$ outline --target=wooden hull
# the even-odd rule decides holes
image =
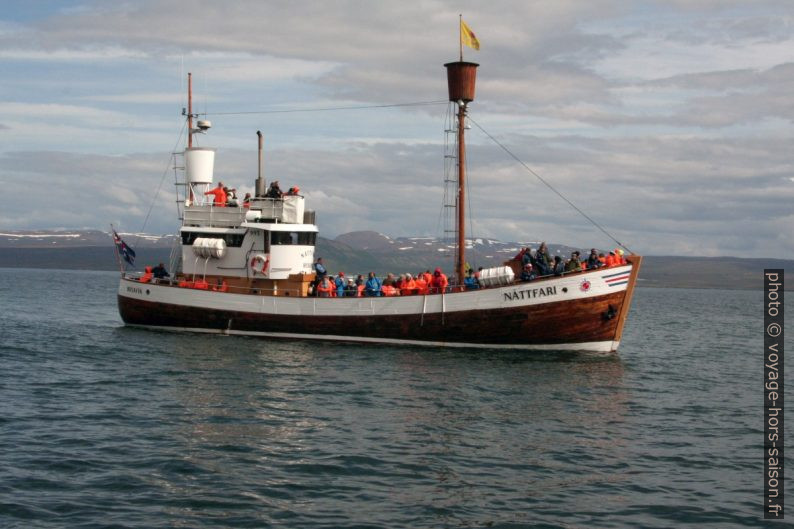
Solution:
[[[398,343],[443,346],[527,349],[615,351],[619,342],[639,264],[638,258],[634,265],[469,292],[399,298],[348,298],[330,299],[277,297],[197,291],[162,285],[143,285],[133,280],[122,279],[118,299],[122,319],[129,325],[191,331],[264,336],[278,338],[316,339],[382,343]]]

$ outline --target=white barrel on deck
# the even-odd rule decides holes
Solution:
[[[507,266],[503,266],[484,269],[480,271],[479,282],[481,286],[486,287],[504,286],[513,283],[515,275],[512,269]]]
[[[220,259],[225,255],[226,245],[224,239],[199,237],[195,239],[192,246],[194,253],[197,257],[210,258],[210,257]]]
[[[186,177],[188,184],[211,184],[213,181],[215,150],[210,148],[195,147],[186,149],[184,153]]]

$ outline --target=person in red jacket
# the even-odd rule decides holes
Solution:
[[[431,293],[441,293],[445,292],[448,285],[448,279],[446,275],[442,272],[441,268],[436,268],[434,272],[432,282],[431,281],[432,288]]]
[[[217,207],[226,207],[227,196],[222,182],[219,182],[217,187],[203,194],[208,195],[213,195],[214,197],[213,205]]]

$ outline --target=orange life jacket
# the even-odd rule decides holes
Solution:
[[[610,254],[611,255],[606,256],[605,263],[607,267],[610,267],[615,266],[616,263],[614,255]]]
[[[153,275],[151,266],[146,266],[145,269],[145,273],[140,277],[139,281],[142,283],[146,283],[151,281]]]
[[[399,292],[394,286],[390,285],[382,285],[381,289],[384,296],[395,296],[399,295]]]
[[[424,295],[427,294],[427,284],[426,280],[421,277],[423,276],[419,276],[414,282],[416,287],[416,293],[420,295]]]
[[[362,282],[362,284],[357,286],[357,297],[363,297],[364,290],[365,288],[365,286]]]
[[[214,195],[214,200],[213,205],[217,207],[225,207],[227,197],[226,192],[221,188],[217,187],[209,191],[205,192],[205,195]]]
[[[407,280],[403,282],[400,289],[403,296],[415,294],[417,286],[415,280],[411,279],[412,280]]]
[[[448,285],[448,277],[442,273],[437,276],[434,275],[431,285],[432,285],[434,293],[443,293]]]
[[[318,297],[331,297],[331,293],[335,290],[335,286],[328,282],[326,287],[322,286],[324,282],[319,283],[316,288],[317,289]]]

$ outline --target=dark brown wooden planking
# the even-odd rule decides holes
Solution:
[[[139,325],[224,330],[326,335],[444,342],[485,343],[500,345],[507,344],[555,344],[613,340],[616,334],[625,291],[592,298],[562,301],[538,305],[429,314],[391,315],[354,315],[346,316],[276,315],[202,308],[159,303],[118,296],[119,308],[124,323]],[[608,317],[611,306],[613,317]]]

